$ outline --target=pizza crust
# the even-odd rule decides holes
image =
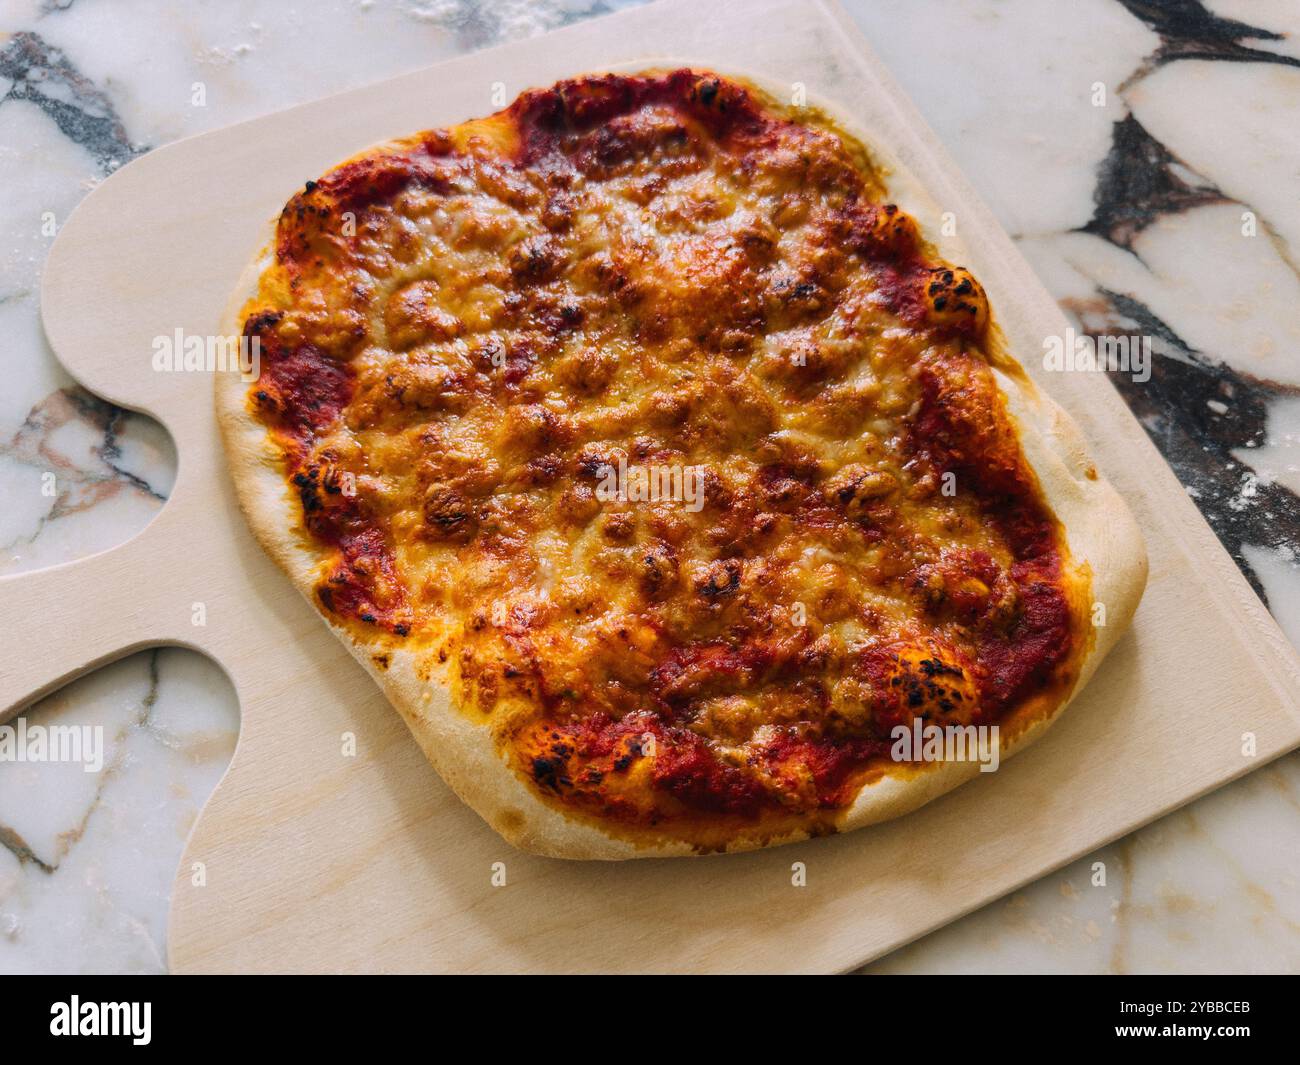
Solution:
[[[423,681],[428,663],[381,632],[366,641],[322,612],[314,594],[319,557],[299,519],[300,502],[286,479],[279,450],[246,407],[248,386],[237,373],[216,374],[215,399],[219,424],[240,505],[258,540],[376,682],[406,722],[428,760],[457,795],[512,845],[556,858],[612,860],[744,851],[803,840],[812,834],[806,827],[774,834],[762,825],[721,836],[709,847],[622,825],[617,835],[545,802],[513,769],[487,729],[476,725],[453,705],[448,685],[438,676]],[[1083,435],[1065,411],[1034,387],[1012,355],[994,343],[990,358],[1027,461],[1038,478],[1045,501],[1064,528],[1072,561],[1090,571],[1089,602],[1076,604],[1087,617],[1092,602],[1105,604],[1107,625],[1094,629],[1067,698],[1050,692],[1030,699],[1015,712],[1016,722],[1002,728],[1000,758],[1004,760],[1031,744],[1060,716],[1128,626],[1146,585],[1147,559],[1141,533],[1126,504],[1092,464]],[[772,109],[806,123],[823,126],[862,146],[887,181],[891,200],[918,220],[923,235],[946,262],[961,263],[971,258],[957,237],[943,236],[937,226],[940,210],[921,185],[896,161],[856,131],[854,122],[823,103],[792,111],[781,106],[756,78],[719,72],[758,91]],[[848,831],[909,813],[979,774],[977,761],[933,763],[904,775],[886,776],[863,787],[853,802],[830,821],[834,831]],[[222,335],[242,333],[241,311],[253,296],[273,245],[274,225],[268,225],[264,247],[244,271],[222,318]],[[671,64],[617,68],[649,73]],[[375,664],[379,652],[388,660],[387,669]]]

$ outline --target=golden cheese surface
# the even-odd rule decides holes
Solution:
[[[262,337],[266,367],[248,402],[281,444],[306,535],[320,558],[318,599],[335,618],[442,661],[464,711],[490,729],[521,775],[550,800],[601,818],[653,824],[838,810],[887,756],[889,728],[913,718],[962,724],[995,722],[1056,678],[1073,630],[1060,579],[1063,539],[1025,463],[984,355],[989,308],[970,273],[935,259],[854,143],[778,112],[750,90],[706,74],[587,78],[529,94],[495,117],[391,144],[350,161],[293,197],[279,223],[274,259],[247,314],[247,331]]]

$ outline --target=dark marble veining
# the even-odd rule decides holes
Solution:
[[[149,149],[132,143],[107,94],[80,73],[62,52],[49,44],[38,33],[24,31],[13,34],[0,49],[0,78],[8,79],[13,83],[0,101],[0,107],[11,101],[27,101],[37,106],[53,120],[62,134],[90,152],[105,173],[114,170]]]
[[[1244,62],[1258,62],[1300,66],[1300,59],[1248,46],[1243,41],[1281,41],[1286,38],[1281,34],[1215,15],[1198,0],[1118,0],[1128,11],[1141,20],[1161,37],[1161,45],[1124,84],[1129,84],[1165,63],[1187,58]]]
[[[1283,484],[1261,482],[1232,452],[1265,444],[1269,402],[1296,392],[1279,383],[1242,374],[1223,362],[1223,352],[1198,352],[1177,334],[1177,330],[1134,297],[1099,287],[1096,301],[1065,301],[1093,336],[1141,333],[1153,337],[1155,354],[1151,380],[1139,384],[1123,373],[1111,376],[1114,383],[1251,584],[1267,604],[1266,592],[1243,551],[1244,544],[1281,548],[1300,548],[1300,498]],[[1135,255],[1134,240],[1164,216],[1210,205],[1236,202],[1176,157],[1130,114],[1113,125],[1111,149],[1098,166],[1092,219],[1081,229]],[[1129,87],[1161,65],[1184,59],[1300,65],[1300,60],[1244,46],[1242,40],[1283,40],[1282,35],[1212,14],[1197,0],[1118,0],[1159,35],[1162,43],[1123,84]]]
[[[1285,391],[1278,385],[1253,379],[1190,349],[1171,327],[1138,300],[1103,288],[1098,301],[1068,304],[1092,336],[1146,334],[1154,339],[1154,356],[1150,380],[1138,384],[1125,374],[1110,375],[1114,384],[1261,599],[1268,603],[1266,592],[1243,550],[1244,544],[1278,548],[1300,545],[1300,499],[1284,485],[1260,480],[1232,454],[1233,449],[1260,447],[1264,442],[1269,401]]]
[[[1111,150],[1098,166],[1093,216],[1082,229],[1131,252],[1135,237],[1162,214],[1229,201],[1212,183],[1191,173],[1130,114],[1113,125]]]

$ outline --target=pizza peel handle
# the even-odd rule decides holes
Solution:
[[[5,651],[0,666],[0,721],[67,681],[135,650],[162,643],[191,643],[175,600],[174,567],[163,547],[183,508],[173,499],[151,525],[130,541],[94,555],[43,570],[0,577],[0,614],[5,628]],[[145,166],[133,163],[93,192],[61,227],[43,275],[42,312],[50,342],[66,368],[83,385],[115,402],[156,414],[168,399],[164,381],[150,370],[149,347],[136,348],[128,330],[113,329],[114,320],[124,323],[132,272],[116,261],[130,226],[122,195]]]
[[[118,548],[46,570],[0,578],[0,616],[5,620],[5,647],[0,669],[0,723],[77,676],[139,649],[163,643],[183,643],[164,626],[165,612],[157,601],[158,585],[150,582],[149,541],[142,539]]]
[[[286,639],[285,617],[313,620],[257,545],[242,518],[224,464],[213,407],[213,369],[186,369],[182,360],[160,357],[159,349],[174,353],[186,340],[218,338],[221,307],[249,253],[257,226],[227,227],[205,206],[221,199],[195,178],[198,200],[176,195],[177,181],[197,173],[215,174],[219,149],[206,135],[162,148],[122,168],[87,197],[64,224],[50,252],[42,280],[41,307],[45,332],[58,358],[77,381],[108,400],[157,418],[171,434],[179,460],[176,483],[160,514],[131,540],[95,555],[44,570],[0,578],[0,616],[6,621],[6,653],[0,668],[0,715],[9,714],[78,675],[148,645],[182,645],[213,656],[241,688],[240,664],[265,659],[269,645],[282,662],[294,661],[300,642]],[[237,236],[193,243],[177,238],[187,224],[215,232],[240,228]],[[259,209],[245,204],[238,212],[256,219]]]
[[[249,575],[270,576],[241,519],[221,463],[211,399],[211,374],[207,367],[185,370],[183,360],[172,358],[188,338],[216,337],[217,317],[208,293],[228,289],[248,248],[236,239],[200,247],[175,240],[179,217],[203,216],[203,206],[175,192],[189,168],[208,169],[200,138],[159,149],[121,169],[85,198],[61,227],[42,276],[41,311],[46,334],[58,358],[80,384],[111,401],[162,421],[174,440],[178,457],[178,479],[160,514],[133,539],[98,554],[44,570],[0,578],[0,617],[4,620],[6,648],[0,667],[0,720],[77,676],[144,647],[180,645],[211,654],[227,669],[243,645],[266,635],[258,617],[241,616],[257,598],[248,594]]]

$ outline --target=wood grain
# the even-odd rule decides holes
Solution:
[[[230,673],[242,704],[242,731],[232,763],[193,831],[174,882],[169,957],[174,971],[573,971],[834,970],[850,967],[920,936],[1300,744],[1300,662],[1108,382],[1093,375],[1034,376],[1081,424],[1105,473],[1128,499],[1146,532],[1153,572],[1136,623],[1065,717],[1042,742],[1000,770],[899,821],[843,837],[741,856],[601,865],[547,860],[515,852],[455,799],[424,762],[399,717],[254,543],[238,512],[217,441],[207,375],[153,371],[151,338],[178,329],[210,335],[263,226],[298,184],[370,143],[489,112],[494,81],[515,92],[582,71],[669,57],[794,85],[839,104],[876,143],[887,144],[944,207],[954,213],[1013,350],[1028,361],[1067,326],[1059,310],[839,8],[784,0],[698,5],[685,0],[625,12],[161,148],[124,168],[83,201],[53,246],[44,277],[43,320],[54,350],[80,383],[113,401],[154,416],[172,432],[180,458],[176,489],[155,522],[122,547],[47,571],[0,580],[0,615],[11,622],[0,682],[0,718],[79,673],[143,646],[178,643],[210,655]],[[791,886],[791,863],[806,863],[807,887]],[[1243,733],[1255,734],[1257,756],[1242,756]],[[192,625],[193,603],[205,604],[207,625]],[[503,863],[507,885],[492,886],[493,863]],[[356,734],[357,756],[343,755],[344,734]]]

